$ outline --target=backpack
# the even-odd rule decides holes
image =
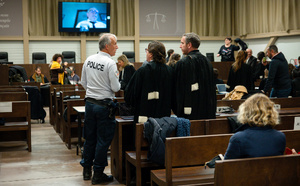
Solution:
[[[28,79],[27,74],[24,67],[18,66],[13,66],[9,67],[9,82],[24,82]]]

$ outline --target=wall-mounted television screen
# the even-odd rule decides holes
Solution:
[[[110,32],[110,3],[99,3],[77,2],[59,2],[59,7],[58,5],[59,11],[59,32]]]

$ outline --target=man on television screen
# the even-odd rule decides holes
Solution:
[[[99,16],[99,11],[94,7],[93,7],[89,9],[87,13],[87,20],[80,21],[76,26],[76,28],[80,28],[80,31],[88,31],[89,29],[102,28],[106,28],[106,24],[97,20]]]

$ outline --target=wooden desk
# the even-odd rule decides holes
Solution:
[[[114,137],[111,144],[111,172],[114,177],[120,182],[122,182],[123,178],[123,168],[125,173],[125,167],[123,167],[123,162],[125,166],[125,154],[124,154],[126,150],[132,150],[129,148],[133,148],[134,146],[133,136],[134,134],[133,124],[133,120],[125,120],[120,117],[116,118],[116,127]]]
[[[82,114],[85,114],[85,106],[74,106],[73,108],[78,114],[78,141],[76,153],[78,156],[79,152],[79,148],[82,156],[83,152],[82,154],[83,151],[82,150],[82,143],[81,139],[82,135],[80,134],[82,134],[81,125],[82,124],[81,117]]]

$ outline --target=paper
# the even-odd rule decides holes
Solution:
[[[295,117],[294,122],[294,130],[300,130],[300,117]]]
[[[0,102],[0,113],[8,112],[12,112],[12,102]]]

